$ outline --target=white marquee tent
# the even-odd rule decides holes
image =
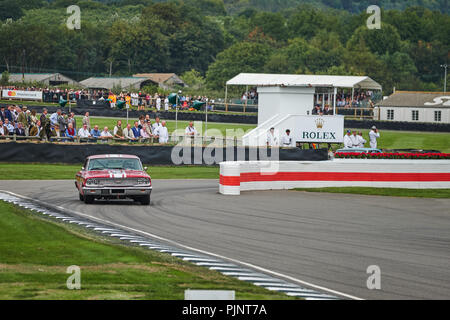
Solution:
[[[357,88],[373,90],[382,90],[381,85],[367,76],[343,76],[321,75],[300,75],[278,74],[259,74],[241,73],[226,83],[227,85],[244,85],[261,87],[268,86],[317,87],[342,88]]]

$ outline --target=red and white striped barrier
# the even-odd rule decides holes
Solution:
[[[220,164],[220,193],[226,195],[240,195],[240,191],[265,190],[281,190],[299,188],[346,187],[369,187],[423,189],[437,189],[450,188],[450,160],[384,160],[336,159],[331,161],[317,162],[293,162],[289,161],[271,162],[266,161],[246,162],[225,162]]]

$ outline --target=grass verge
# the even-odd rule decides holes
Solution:
[[[0,180],[67,180],[74,179],[76,173],[80,170],[82,165],[48,164],[36,164],[0,163]],[[152,178],[153,179],[219,179],[220,167],[188,166],[155,166],[149,167],[148,171]]]
[[[258,287],[182,261],[167,255],[132,246],[126,246],[116,240],[100,237],[80,227],[61,223],[41,217],[19,207],[0,201],[0,299],[121,299],[135,299],[174,300],[183,299],[185,289],[193,289],[236,290],[237,299],[290,299],[286,295],[266,290]],[[70,275],[66,273],[67,267],[75,264],[81,268],[81,290],[68,290],[66,286],[67,279]]]
[[[334,188],[311,188],[313,189],[301,188],[295,189],[295,191],[312,192],[336,193],[345,194],[373,195],[380,196],[403,197],[428,198],[434,198],[438,199],[443,198],[450,198],[450,189],[410,189],[388,188],[380,188],[358,187],[338,187]]]

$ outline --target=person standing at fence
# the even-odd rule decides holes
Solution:
[[[353,131],[352,136],[351,134],[350,138],[352,142],[353,148],[358,148],[360,143],[358,138],[357,133],[356,131]]]
[[[357,138],[358,144],[358,148],[364,148],[366,143],[368,142],[363,138],[363,135],[361,131],[359,132],[358,133]]]
[[[90,116],[89,112],[86,112],[85,115],[82,120],[82,124],[87,126],[87,129],[90,130],[91,130],[90,117]]]
[[[162,125],[160,121],[160,117],[157,116],[155,119],[155,123],[152,126],[152,130],[153,132],[157,132],[158,130]]]
[[[17,122],[21,124],[23,129],[24,129],[27,135],[28,131],[28,124],[26,112],[27,111],[27,107],[24,106],[22,109],[22,111],[18,106],[17,110],[19,111],[18,119]]]
[[[72,111],[68,116],[67,120],[68,124],[71,123],[72,123],[73,127],[75,130],[76,132],[77,128],[75,115]]]
[[[193,137],[197,135],[197,131],[195,127],[194,126],[193,122],[191,121],[185,131],[185,134],[190,137]]]
[[[282,147],[288,148],[293,147],[293,139],[291,135],[291,131],[288,129],[285,134],[282,138]]]
[[[117,124],[114,128],[113,135],[114,133],[114,138],[119,139],[125,139],[124,133],[122,127],[122,122],[120,119],[118,122],[117,120]]]
[[[164,107],[166,112],[169,111],[169,100],[167,95],[164,100]]]
[[[0,118],[0,136],[7,136],[8,134],[8,128],[7,130],[6,126],[4,126],[3,122]]]
[[[131,126],[129,123],[126,128],[125,130],[124,128],[124,135],[125,139],[132,141],[136,140],[136,136],[135,138],[134,133],[132,129],[131,130]]]
[[[133,134],[136,139],[139,139],[141,137],[140,132],[139,123],[140,122],[136,121],[133,128],[132,127]]]
[[[74,140],[76,137],[76,132],[74,128],[72,123],[69,123],[67,126],[67,128],[65,132],[65,136],[71,139],[72,140]]]
[[[117,98],[115,94],[111,92],[110,91],[108,98],[109,101],[110,99],[110,106],[111,108],[115,108],[116,106]]]
[[[68,126],[68,124],[65,113],[64,112],[60,112],[59,116],[58,114],[58,119],[57,121],[60,129],[61,135],[62,136],[64,136],[66,133]],[[73,124],[72,127],[73,129]]]
[[[2,122],[3,123],[7,117],[6,115],[5,108],[3,105],[0,109],[0,119]]]
[[[276,137],[275,132],[275,128],[271,128],[267,136],[267,146],[270,147],[278,147],[279,145],[278,137]]]
[[[350,130],[347,130],[347,134],[344,137],[344,147],[345,149],[349,149],[353,148],[353,141],[351,137],[351,133],[352,134]]]
[[[35,136],[40,136],[41,134],[41,124],[39,120],[36,120],[38,121],[30,126],[29,135],[30,136],[34,137]]]
[[[167,144],[169,141],[169,134],[168,130],[166,126],[166,121],[162,121],[161,126],[162,127],[159,127],[155,133],[157,137],[158,139],[159,137],[159,143],[162,144]]]
[[[4,124],[4,128],[5,126],[8,131],[9,136],[14,134],[14,127],[11,123],[8,118],[6,118]]]
[[[92,129],[90,133],[92,138],[99,139],[101,137],[101,133],[97,124],[96,126],[95,124],[94,129]]]
[[[106,142],[108,140],[113,138],[112,134],[109,132],[108,127],[105,127],[103,131],[101,132],[101,136],[100,138]]]
[[[377,149],[378,145],[377,139],[381,138],[380,137],[380,134],[376,126],[373,126],[370,132],[369,131],[369,136],[370,144],[371,148],[376,149]]]
[[[55,126],[58,122],[58,118],[61,114],[61,110],[59,108],[55,113],[51,114],[50,119],[49,117],[52,126]],[[45,112],[48,110],[44,109],[44,113]]]
[[[87,124],[83,124],[83,127],[78,131],[78,135],[80,138],[84,138],[84,139],[92,137],[91,136],[90,132],[87,126]]]
[[[160,96],[158,94],[158,96],[156,100],[156,107],[159,112],[161,109],[161,103],[162,101]]]

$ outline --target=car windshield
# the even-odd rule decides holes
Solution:
[[[141,163],[139,159],[129,158],[106,158],[102,159],[91,159],[88,166],[87,171],[101,170],[136,170],[140,171],[143,170]]]

